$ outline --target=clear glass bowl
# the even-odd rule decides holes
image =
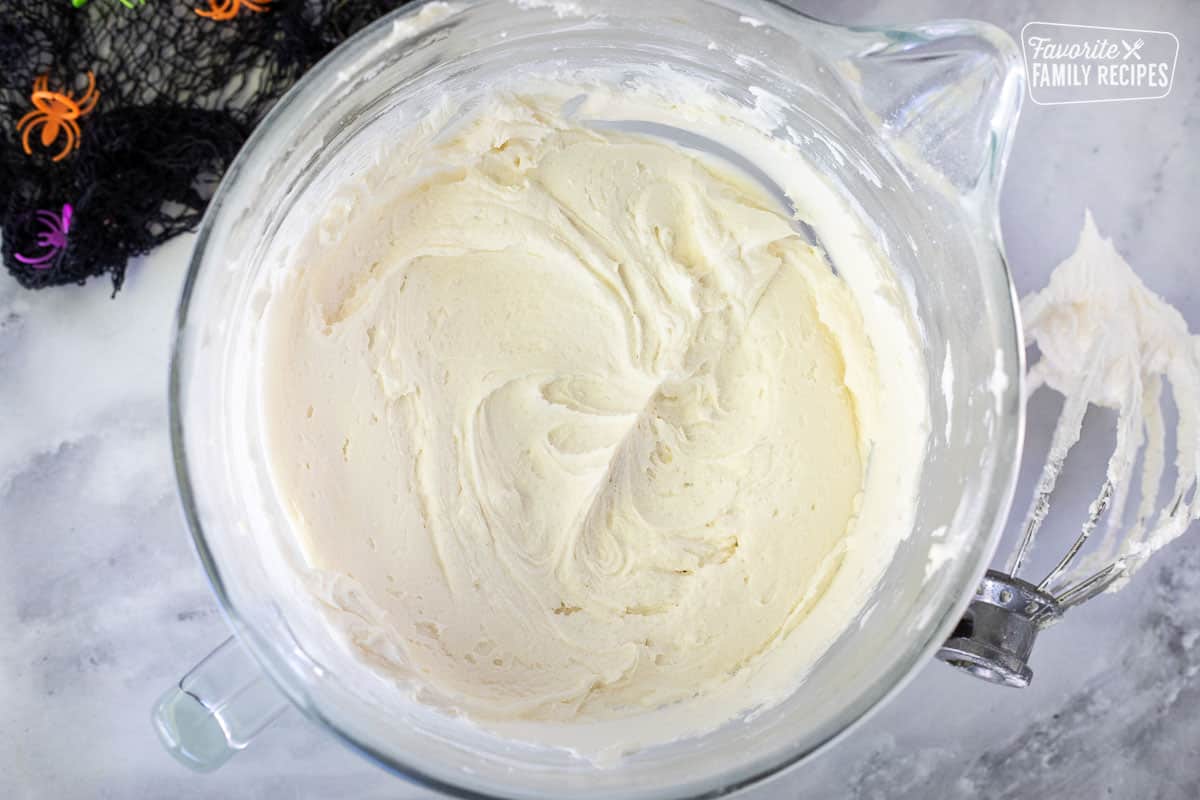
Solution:
[[[1023,352],[1014,297],[999,241],[995,200],[1024,82],[1013,41],[996,28],[954,20],[894,29],[843,29],[765,0],[583,0],[568,2],[480,0],[420,18],[412,5],[368,28],[325,59],[282,100],[255,132],[226,176],[202,224],[181,302],[170,379],[171,430],[180,495],[202,562],[237,635],[169,690],[155,710],[155,727],[172,753],[195,769],[212,769],[242,747],[289,702],[358,751],[404,776],[464,797],[672,798],[723,795],[810,756],[864,716],[932,654],[956,624],[992,553],[1011,501],[1023,430]],[[329,175],[346,175],[365,165],[381,136],[420,116],[424,100],[444,87],[484,86],[502,76],[559,65],[601,65],[637,69],[666,63],[696,76],[735,100],[752,104],[751,85],[781,97],[790,126],[806,135],[803,150],[862,215],[895,265],[919,326],[929,376],[932,428],[913,533],[902,544],[861,620],[838,640],[787,701],[697,738],[652,748],[602,768],[560,752],[492,739],[453,719],[405,716],[390,709],[338,667],[320,627],[296,618],[266,587],[263,553],[251,545],[256,530],[288,524],[272,500],[262,458],[253,377],[235,365],[265,304],[255,281],[316,217]]]

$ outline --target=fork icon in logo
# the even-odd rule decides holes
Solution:
[[[1125,49],[1123,60],[1127,61],[1132,57],[1141,62],[1142,56],[1138,51],[1144,46],[1144,39],[1139,38],[1131,44],[1122,38],[1121,43]]]

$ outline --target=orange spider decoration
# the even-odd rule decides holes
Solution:
[[[95,90],[95,81],[93,73],[88,71],[88,88],[78,100],[68,92],[49,92],[48,76],[41,76],[34,81],[31,99],[34,109],[19,120],[17,126],[25,153],[31,156],[30,135],[37,126],[42,125],[40,141],[43,148],[49,148],[65,131],[66,141],[64,146],[52,160],[57,162],[63,159],[78,146],[78,140],[81,133],[77,120],[95,108],[99,95]]]
[[[194,9],[197,15],[218,21],[223,21],[233,19],[243,7],[257,13],[266,11],[270,0],[209,0],[209,9]]]

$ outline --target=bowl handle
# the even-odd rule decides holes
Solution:
[[[188,768],[199,772],[208,772],[216,769],[241,750],[288,707],[289,703],[237,641],[232,636],[201,661],[159,699],[152,712],[154,728],[160,740],[169,753]]]

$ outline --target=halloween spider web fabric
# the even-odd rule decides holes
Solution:
[[[0,20],[0,232],[4,265],[25,288],[84,282],[107,273],[118,290],[128,261],[198,224],[216,183],[258,120],[307,69],[347,36],[403,2],[395,0],[256,0],[257,12],[239,0],[127,0],[92,0],[78,9],[68,0],[5,3]],[[96,107],[72,120],[63,120],[62,108],[34,83],[45,76],[48,91],[66,94],[83,109],[89,71],[95,77]],[[237,11],[228,19],[209,19],[195,13],[211,5]],[[54,160],[71,142],[71,124],[79,130],[72,150]],[[58,222],[57,239],[47,239],[47,225]],[[29,153],[22,142],[22,131],[28,132]]]

